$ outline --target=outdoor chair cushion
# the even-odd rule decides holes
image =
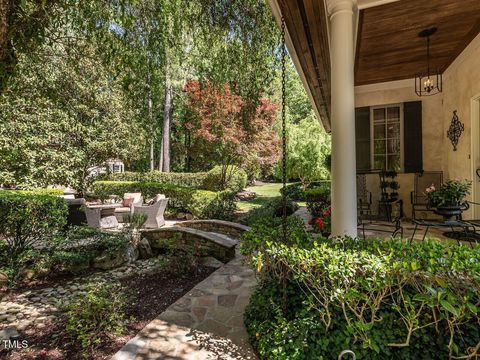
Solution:
[[[134,199],[133,202],[134,205],[141,205],[143,202],[143,198],[141,193],[125,193],[123,197],[123,199],[127,199],[132,198]]]

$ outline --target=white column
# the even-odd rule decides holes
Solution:
[[[339,236],[345,235],[356,237],[357,233],[356,157],[355,152],[354,66],[353,21],[354,0],[328,0],[328,11],[330,19],[331,80],[331,120],[332,142],[332,236]]]

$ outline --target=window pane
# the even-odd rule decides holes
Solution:
[[[388,165],[388,170],[399,172],[401,170],[400,161],[400,154],[395,154],[397,155],[388,155],[387,159]]]
[[[387,140],[387,153],[390,154],[396,154],[400,153],[400,139],[398,138],[396,139],[391,139]]]
[[[390,138],[400,138],[400,126],[399,122],[395,122],[391,123],[389,122],[387,126],[387,137]]]
[[[374,158],[374,169],[379,169],[383,170],[386,169],[386,157],[382,155],[375,155]]]
[[[385,124],[375,124],[374,129],[374,138],[377,139],[384,139],[385,137]]]
[[[387,119],[399,119],[400,117],[400,108],[398,107],[390,107],[392,108],[387,108]]]
[[[377,155],[384,155],[386,152],[386,145],[385,140],[375,140],[374,143],[374,154]]]
[[[379,109],[374,109],[374,121],[378,121],[385,120],[385,109],[383,108]]]

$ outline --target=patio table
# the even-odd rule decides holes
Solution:
[[[112,204],[105,204],[87,205],[88,209],[96,210],[104,216],[109,216],[113,215],[116,208],[124,207],[122,203],[114,203]]]
[[[454,233],[456,228],[463,228],[463,233],[468,234],[468,230],[472,225],[467,222],[459,220],[444,221],[438,220],[439,221],[433,220],[421,220],[413,219],[412,221],[415,225],[413,233],[409,242],[413,241],[415,235],[419,227],[425,227],[425,230],[422,239],[423,242],[430,228],[450,228]],[[458,242],[461,239],[457,239]]]

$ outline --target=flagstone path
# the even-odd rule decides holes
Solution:
[[[244,310],[257,283],[254,272],[242,263],[241,256],[237,253],[236,258],[214,272],[150,323],[134,338],[129,341],[118,353],[114,355],[113,360],[144,360],[151,359],[174,360],[240,359],[244,360],[257,359],[248,341],[248,336],[243,323],[243,316]]]

